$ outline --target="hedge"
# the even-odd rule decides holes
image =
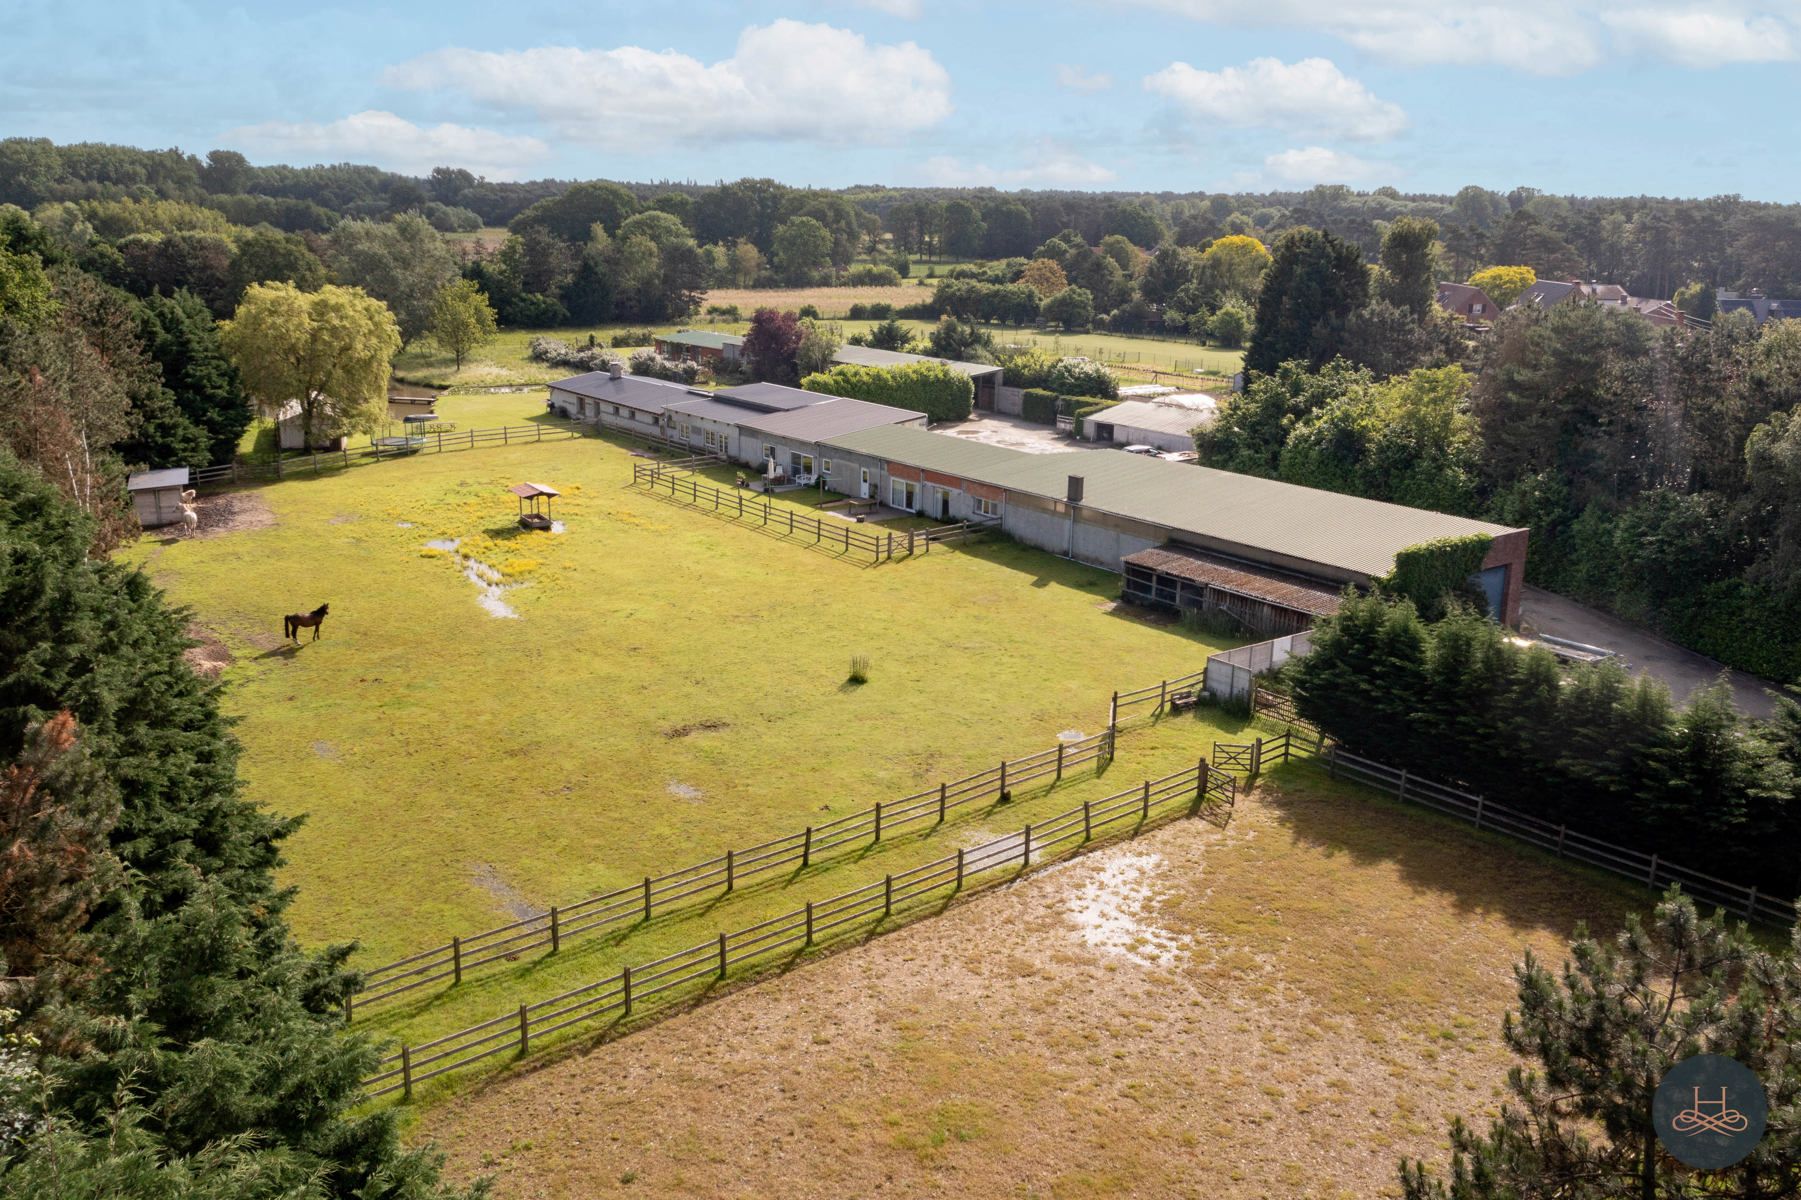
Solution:
[[[1028,388],[1023,391],[1021,418],[1030,422],[1046,425],[1055,425],[1060,403],[1063,398],[1058,396],[1055,392],[1039,388]]]
[[[890,367],[875,367],[844,364],[808,376],[800,382],[803,389],[817,393],[857,399],[925,413],[931,422],[965,420],[971,413],[975,387],[970,378],[940,363],[927,362]]]
[[[1072,403],[1071,414],[1074,420],[1074,431],[1078,439],[1084,435],[1083,420],[1087,417],[1107,410],[1117,405],[1118,401],[1099,401],[1085,402],[1085,398],[1077,397],[1063,397],[1065,403]]]

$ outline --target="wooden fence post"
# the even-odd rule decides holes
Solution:
[[[1327,761],[1329,778],[1336,779],[1336,763],[1338,747],[1335,742],[1327,753]]]
[[[882,803],[878,800],[874,805],[874,826],[873,841],[879,843],[881,839],[882,827]]]
[[[1022,845],[1022,869],[1030,867],[1031,839],[1032,828],[1029,823],[1024,826]]]
[[[1556,853],[1559,857],[1563,857],[1565,839],[1567,831],[1567,826],[1560,824],[1556,848]]]
[[[1082,806],[1083,828],[1083,839],[1085,843],[1092,839],[1091,805],[1089,800],[1084,800]]]
[[[557,906],[552,906],[549,911],[550,923],[549,927],[552,953],[560,951],[560,929],[559,910]]]
[[[893,895],[893,876],[891,873],[885,876],[884,885],[884,917],[891,915]]]
[[[410,1057],[410,1048],[404,1043],[401,1048],[401,1058],[403,1089],[403,1096],[410,1101],[412,1094],[412,1075]]]
[[[1655,888],[1656,884],[1656,874],[1659,861],[1659,855],[1653,854],[1650,859],[1650,863],[1646,881],[1649,887]]]
[[[1108,727],[1110,734],[1117,726],[1119,694],[1116,690],[1112,695],[1110,705],[1110,711]]]
[[[1005,800],[1007,796],[1007,762],[1004,758],[999,766],[997,798]]]
[[[1142,786],[1142,800],[1141,823],[1148,821],[1150,815],[1151,801],[1151,782],[1147,779]]]
[[[1406,769],[1401,769],[1398,798],[1405,801],[1408,779],[1408,773]]]
[[[965,871],[965,852],[964,848],[958,848],[956,855],[956,873],[955,890],[960,891],[963,887]]]
[[[805,904],[805,945],[812,945],[814,938],[814,919],[813,902],[809,900]]]
[[[1252,762],[1250,774],[1254,779],[1260,775],[1263,757],[1264,741],[1260,735],[1254,740]]]
[[[803,837],[803,851],[801,865],[802,869],[806,869],[810,864],[810,857],[813,828],[810,826],[805,829]]]
[[[453,937],[452,944],[453,970],[453,985],[462,983],[462,961],[460,937]]]
[[[947,798],[947,784],[942,781],[939,788],[938,803],[938,823],[942,824],[946,818]]]
[[[1204,756],[1197,761],[1197,783],[1194,808],[1197,812],[1204,800],[1206,795],[1208,778],[1208,764]]]
[[[1160,713],[1166,705],[1167,701],[1167,679],[1160,682],[1160,689],[1157,710]]]
[[[520,1047],[519,1051],[522,1057],[529,1052],[529,1026],[528,1007],[525,1003],[521,1003],[518,1010],[519,1020],[519,1039]]]
[[[1758,888],[1754,886],[1749,889],[1749,894],[1745,912],[1747,917],[1754,919],[1756,915],[1756,909],[1758,897]]]
[[[643,883],[643,898],[644,920],[650,921],[652,911],[652,878],[647,876]]]
[[[630,1015],[633,999],[632,995],[631,968],[628,964],[622,967],[621,975],[623,994],[623,1014]]]
[[[886,552],[888,560],[892,561],[894,554],[894,538],[892,532],[888,532],[886,536]]]
[[[718,972],[722,979],[727,973],[727,934],[722,930],[718,935]]]
[[[728,893],[735,890],[735,852],[728,848],[725,854],[726,874],[726,884],[725,889]]]
[[[1060,781],[1063,773],[1065,745],[1061,740],[1057,743],[1056,752],[1055,781]]]
[[[346,1026],[353,1021],[353,995],[347,993],[344,999],[344,1014]]]
[[[1481,828],[1485,798],[1478,795],[1475,817],[1474,829],[1480,830]]]

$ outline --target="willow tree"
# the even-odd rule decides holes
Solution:
[[[373,430],[383,418],[392,358],[402,344],[398,328],[389,307],[358,289],[331,285],[306,293],[289,283],[263,283],[248,287],[233,319],[223,324],[220,338],[241,376],[245,389],[265,415],[278,419],[289,405],[297,403],[307,446],[351,432]]]

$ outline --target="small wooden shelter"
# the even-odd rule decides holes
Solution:
[[[519,525],[528,529],[548,530],[552,527],[551,500],[561,494],[557,490],[540,484],[528,482],[512,486],[509,491],[519,498]]]
[[[182,493],[190,484],[190,468],[181,467],[141,472],[129,476],[127,485],[136,515],[142,528],[155,528],[179,522],[183,516]]]

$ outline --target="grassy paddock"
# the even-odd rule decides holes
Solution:
[[[1195,669],[1216,643],[1113,612],[1116,577],[1004,542],[870,568],[628,490],[631,458],[622,446],[587,439],[435,456],[261,488],[241,501],[260,526],[202,539],[145,539],[128,551],[234,658],[225,673],[227,710],[238,718],[249,794],[277,811],[310,815],[289,846],[284,881],[301,887],[293,918],[304,939],[360,938],[372,962],[397,956],[456,931],[500,924],[521,906],[541,908],[828,818],[1050,744],[1060,729],[1099,729],[1111,689]],[[505,486],[528,478],[560,487],[563,535],[519,532]],[[499,573],[518,620],[489,616],[456,556],[425,545],[446,538]],[[325,602],[334,608],[321,641],[294,648],[280,641],[280,616]],[[847,684],[848,662],[860,653],[874,660],[868,684]]]

